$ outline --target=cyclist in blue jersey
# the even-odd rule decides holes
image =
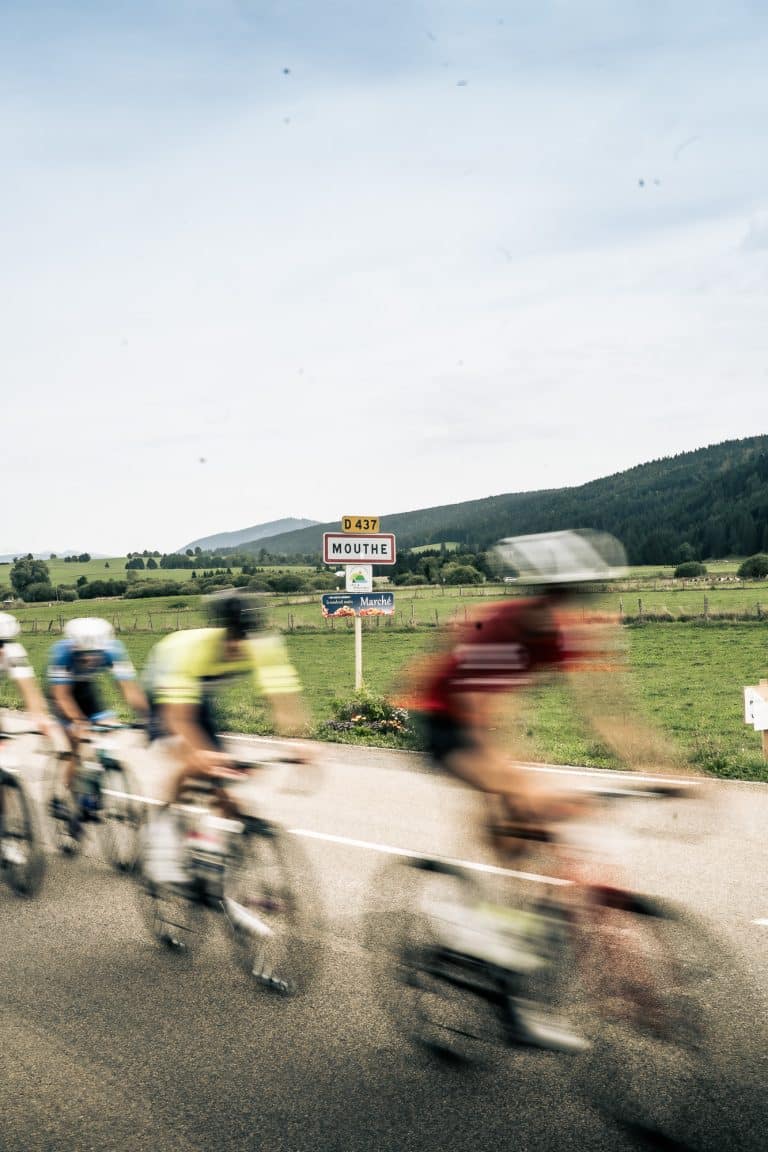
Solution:
[[[126,703],[143,722],[148,715],[148,704],[127,651],[106,620],[99,618],[78,618],[66,622],[63,638],[53,645],[49,654],[46,675],[46,689],[52,712],[64,730],[70,749],[61,783],[66,791],[66,800],[58,796],[59,803],[66,803],[72,811],[71,790],[78,760],[79,745],[91,724],[106,720],[113,716],[99,690],[98,681],[104,672],[116,680]]]

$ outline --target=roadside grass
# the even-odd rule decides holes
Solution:
[[[711,622],[649,623],[626,626],[629,679],[639,711],[674,743],[682,758],[693,770],[725,778],[768,781],[768,765],[762,756],[760,736],[743,722],[743,686],[757,682],[768,669],[768,623],[723,623]],[[621,767],[583,727],[564,688],[557,684],[532,691],[522,710],[509,721],[533,761],[601,767]],[[333,700],[350,698],[354,689],[354,632],[344,630],[288,633],[285,638],[304,685],[314,727],[330,719]],[[404,667],[435,644],[437,631],[382,628],[369,630],[363,638],[363,674],[368,690],[397,697]],[[269,717],[262,706],[253,702],[248,682],[239,680],[227,688],[220,701],[220,721],[222,729],[263,734],[269,732]],[[137,668],[142,667],[157,635],[139,632],[122,634]],[[23,637],[38,675],[42,674],[52,636],[38,634]],[[372,738],[365,742],[386,746],[418,747],[417,736],[404,739]],[[19,706],[13,687],[5,679],[0,684],[0,706]],[[105,695],[116,701],[114,687],[105,680]]]

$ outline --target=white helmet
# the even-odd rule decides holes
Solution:
[[[64,631],[66,636],[78,651],[103,651],[114,639],[114,630],[106,619],[85,617],[72,619],[67,622]]]
[[[556,585],[612,580],[619,578],[626,572],[626,553],[621,543],[608,533],[581,529],[513,537],[499,541],[494,550],[505,565],[514,569],[521,584]]]
[[[13,616],[7,613],[0,613],[0,641],[8,641],[13,639],[20,634],[21,628],[19,621]]]

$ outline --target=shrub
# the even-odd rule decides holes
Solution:
[[[23,599],[27,602],[41,602],[56,600],[56,592],[54,588],[50,583],[40,582],[33,582],[25,586],[23,593]]]
[[[758,553],[746,559],[740,566],[738,570],[739,577],[748,579],[765,578],[768,574],[768,555],[762,553]]]
[[[680,564],[674,569],[674,578],[693,578],[706,575],[708,570],[705,565],[697,561],[688,561]]]
[[[400,745],[411,742],[414,735],[407,710],[390,702],[385,697],[371,693],[364,689],[345,700],[335,700],[331,706],[332,717],[319,726],[319,738],[354,742],[358,739],[363,743],[372,737],[377,737],[379,742]]]

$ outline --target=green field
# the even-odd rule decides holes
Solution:
[[[638,708],[674,741],[682,760],[696,770],[719,776],[768,781],[768,765],[762,756],[760,736],[743,723],[743,687],[760,679],[768,668],[768,623],[709,623],[638,624],[627,628],[631,683]],[[523,720],[516,720],[533,760],[610,767],[616,762],[580,725],[562,688],[554,687],[532,693]],[[333,699],[351,696],[354,682],[354,641],[352,631],[345,628],[333,632],[289,633],[285,639],[302,678],[315,725],[328,718]],[[383,628],[366,633],[363,644],[363,667],[366,684],[371,690],[396,695],[401,668],[435,641],[431,630],[399,630]],[[232,686],[222,700],[221,722],[224,729],[248,732],[267,732],[268,724],[262,709],[253,705],[246,682]],[[123,636],[137,666],[142,666],[156,637],[145,632]],[[46,635],[24,637],[37,672],[42,672],[51,638]],[[0,705],[13,706],[14,693],[7,681],[0,683]]]

